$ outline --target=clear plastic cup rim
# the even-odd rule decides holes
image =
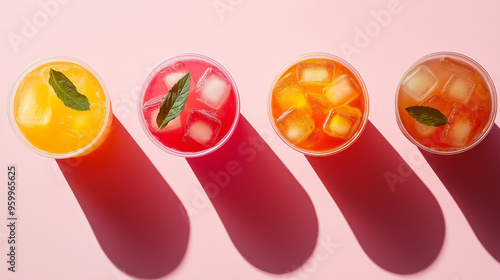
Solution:
[[[320,157],[333,155],[345,150],[357,141],[363,132],[368,121],[369,109],[369,100],[367,88],[361,76],[353,66],[343,59],[337,56],[327,53],[319,52],[310,53],[304,54],[294,59],[285,65],[273,80],[268,98],[268,117],[272,127],[275,132],[283,142],[293,149],[305,155]],[[330,150],[322,151],[313,151],[300,148],[292,143],[282,135],[277,126],[272,113],[272,96],[274,87],[282,75],[291,67],[295,64],[308,59],[317,59],[327,59],[339,63],[351,71],[359,82],[361,87],[363,96],[365,100],[364,109],[364,113],[359,127],[354,135],[347,141],[343,144]]]
[[[94,69],[84,62],[75,58],[67,56],[49,56],[36,60],[24,68],[12,86],[9,94],[8,107],[8,115],[10,124],[16,135],[21,142],[31,150],[40,155],[51,158],[58,159],[72,158],[83,154],[93,147],[101,138],[106,130],[112,118],[111,109],[111,103],[108,91],[102,79]],[[43,150],[36,147],[28,141],[20,130],[15,120],[13,106],[18,87],[26,75],[36,68],[42,65],[51,62],[69,62],[77,64],[83,67],[91,73],[99,82],[104,92],[106,104],[106,113],[103,125],[95,138],[86,146],[68,153],[51,153]]]
[[[404,136],[412,143],[422,150],[435,154],[442,155],[453,155],[465,152],[478,145],[490,132],[494,124],[497,112],[497,95],[494,83],[487,71],[477,62],[471,58],[460,53],[445,51],[441,51],[428,54],[416,60],[407,70],[403,75],[396,89],[395,108],[396,120],[399,127]],[[444,57],[447,56],[454,58],[454,57],[458,57],[460,60],[465,61],[471,66],[475,68],[482,76],[486,83],[490,91],[492,108],[488,123],[483,130],[481,135],[471,143],[464,147],[452,150],[437,150],[426,146],[420,143],[413,138],[406,129],[403,124],[399,113],[398,102],[400,89],[404,80],[411,70],[419,64],[431,58]]]
[[[211,153],[217,150],[227,142],[235,130],[239,120],[240,112],[240,102],[239,91],[233,78],[227,69],[218,62],[211,58],[200,54],[192,53],[183,53],[162,60],[154,66],[152,70],[148,74],[145,79],[142,86],[137,108],[142,129],[150,140],[158,147],[162,150],[173,155],[186,158],[191,158],[203,156]],[[233,89],[235,97],[235,116],[232,124],[229,130],[224,137],[217,142],[214,146],[197,152],[183,152],[167,147],[152,135],[146,124],[147,122],[142,111],[145,93],[150,83],[157,73],[166,67],[176,62],[186,60],[196,60],[206,62],[215,66],[223,73],[230,83]]]

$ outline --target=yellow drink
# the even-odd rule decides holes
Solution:
[[[95,149],[101,144],[108,133],[111,122],[111,107],[108,95],[103,84],[96,73],[89,67],[83,63],[74,59],[57,57],[40,61],[27,68],[13,87],[11,94],[10,110],[11,124],[21,140],[35,151],[46,156],[57,158],[66,158],[86,154]],[[90,109],[85,111],[79,111],[66,106],[49,83],[51,69],[63,73],[74,85],[79,93],[87,97],[90,104]]]

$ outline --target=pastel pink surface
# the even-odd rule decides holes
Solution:
[[[24,67],[36,59],[54,55],[68,55],[85,61],[99,73],[108,88],[116,117],[123,126],[122,134],[139,145],[133,154],[146,155],[156,169],[155,177],[164,189],[158,192],[159,197],[140,194],[140,206],[131,196],[124,196],[138,210],[122,215],[107,204],[82,195],[97,191],[77,191],[55,160],[37,156],[24,147],[11,130],[6,113],[0,118],[2,134],[0,161],[5,173],[8,163],[18,167],[18,264],[16,274],[6,270],[7,227],[0,226],[0,279],[132,279],[143,277],[168,279],[500,279],[500,252],[498,238],[489,234],[499,232],[499,190],[486,187],[500,180],[494,167],[500,166],[499,115],[490,136],[476,148],[454,160],[421,154],[400,132],[395,121],[394,96],[400,77],[414,61],[433,51],[453,51],[465,54],[480,63],[499,86],[500,72],[500,38],[497,34],[499,2],[490,1],[412,1],[406,0],[360,1],[159,1],[152,3],[117,1],[70,1],[43,0],[0,2],[2,22],[0,103],[6,108],[10,87]],[[252,192],[227,193],[217,201],[210,198],[206,190],[210,172],[217,173],[228,167],[222,162],[207,167],[202,161],[190,161],[163,153],[144,134],[139,123],[136,105],[144,77],[156,63],[167,57],[188,52],[198,53],[211,57],[226,67],[237,83],[241,100],[241,112],[245,120],[237,139],[249,146],[253,136],[260,135],[270,149],[253,146],[258,156],[263,150],[276,169],[290,171],[273,175],[294,186],[280,201],[279,191],[287,191],[283,186],[269,186],[269,196],[261,187]],[[327,52],[343,57],[355,67],[365,81],[370,97],[370,122],[365,137],[343,154],[322,160],[307,158],[286,146],[273,132],[267,118],[267,99],[272,81],[283,66],[299,55],[317,51]],[[120,242],[150,242],[160,239],[157,232],[140,240],[140,229],[121,237],[115,225],[102,224],[110,217],[99,217],[100,212],[120,217],[120,226],[136,226],[163,218],[159,216],[141,216],[140,207],[147,213],[155,202],[178,200],[187,213],[189,227],[181,232],[187,239],[177,236],[184,243],[175,253],[152,249],[152,256],[166,261],[164,269],[157,259],[151,260],[152,272],[148,274],[127,267],[142,249],[133,246],[126,257],[116,256]],[[247,154],[231,156],[226,153],[228,163],[232,160],[262,176]],[[286,202],[299,202],[305,216],[299,216]],[[6,210],[7,192],[5,186],[0,193],[0,208]],[[291,246],[290,256],[275,262],[268,256],[285,257],[284,245]],[[245,205],[230,202],[243,194],[249,195]],[[354,164],[356,156],[364,169],[354,166],[343,166],[339,160]],[[346,168],[346,172],[326,172],[329,166]],[[116,233],[122,240],[104,246]],[[301,224],[275,221],[281,216]],[[118,193],[111,204],[125,198]],[[369,150],[371,140],[380,150]],[[383,181],[393,173],[395,181]],[[137,195],[141,189],[129,186]],[[379,157],[380,167],[372,164]],[[160,226],[167,236],[167,226]],[[264,200],[267,208],[258,206]],[[303,235],[304,243],[296,242]]]

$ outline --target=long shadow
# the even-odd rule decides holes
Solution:
[[[190,229],[186,211],[178,198],[155,167],[119,121],[114,117],[111,131],[104,143],[96,150],[84,157],[61,160],[56,160],[89,222],[102,249],[115,266],[130,275],[143,278],[159,278],[173,271],[181,262],[186,252]]]
[[[500,263],[500,128],[495,124],[488,136],[482,142],[472,149],[468,151],[457,155],[449,156],[442,156],[431,154],[422,150],[421,152],[456,202],[460,208],[480,242],[496,261]]]
[[[299,268],[311,255],[315,247],[318,236],[318,222],[315,210],[312,202],[303,188],[246,119],[240,115],[240,121],[234,133],[226,144],[214,153],[201,157],[187,160],[214,206],[236,248],[247,261],[256,267],[266,272],[278,274],[289,272]]]
[[[369,121],[366,128],[359,140],[348,149],[336,155],[328,157],[306,157],[310,163],[345,217],[362,248],[371,260],[385,270],[399,274],[409,274],[419,272],[433,263],[440,251],[444,241],[445,227],[443,214],[437,201],[425,185],[374,126]]]

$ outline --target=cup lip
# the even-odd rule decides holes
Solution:
[[[162,150],[172,155],[187,158],[191,158],[200,157],[211,153],[217,150],[226,143],[234,132],[239,121],[240,115],[240,98],[238,89],[235,81],[227,69],[221,64],[215,60],[205,55],[194,53],[179,53],[181,54],[174,55],[161,60],[152,68],[146,76],[142,84],[140,95],[137,104],[137,109],[141,126],[148,138],[158,147]],[[183,152],[167,147],[152,135],[147,126],[142,110],[144,98],[147,88],[152,80],[157,74],[160,71],[166,67],[176,62],[190,60],[190,59],[206,62],[218,68],[230,82],[234,92],[236,102],[235,115],[232,125],[226,135],[213,146],[209,148],[196,152]]]
[[[395,109],[396,121],[402,133],[408,140],[419,148],[427,152],[439,155],[456,155],[467,151],[478,145],[489,133],[494,125],[497,112],[497,97],[495,85],[491,77],[485,69],[475,60],[463,54],[450,51],[438,51],[426,55],[418,59],[404,72],[396,89],[395,100]],[[452,58],[457,57],[463,61],[467,62],[471,66],[475,68],[482,76],[490,90],[491,102],[492,106],[491,111],[490,118],[481,135],[467,146],[458,149],[450,150],[439,150],[433,149],[422,144],[415,140],[409,133],[402,122],[399,112],[398,105],[400,89],[404,80],[410,72],[415,67],[422,62],[432,58],[444,57],[448,56]]]
[[[368,121],[370,103],[367,89],[364,81],[359,73],[350,63],[338,56],[324,52],[311,52],[298,56],[286,64],[278,73],[273,80],[270,89],[268,97],[268,104],[267,108],[268,114],[268,118],[274,131],[283,142],[293,149],[303,154],[308,156],[321,157],[333,155],[341,152],[345,150],[357,141],[362,134]],[[365,109],[360,126],[354,135],[342,145],[326,151],[313,151],[300,148],[293,144],[285,138],[279,130],[275,122],[272,111],[272,96],[274,87],[280,78],[289,68],[298,63],[310,59],[325,59],[333,61],[342,65],[350,70],[359,82],[365,99]]]
[[[97,72],[90,66],[81,60],[68,56],[56,55],[54,56],[47,56],[34,61],[23,69],[11,87],[8,99],[7,106],[9,122],[15,134],[24,145],[37,154],[50,158],[59,159],[63,159],[75,157],[83,154],[93,147],[103,136],[112,118],[111,109],[111,103],[109,93],[104,82]],[[44,64],[50,63],[51,62],[69,62],[74,63],[84,68],[94,76],[100,84],[103,90],[105,96],[106,108],[106,113],[104,122],[99,132],[93,140],[86,146],[71,152],[65,153],[51,153],[38,148],[28,141],[24,135],[20,130],[15,120],[13,107],[16,94],[20,84],[26,75],[36,68]]]

